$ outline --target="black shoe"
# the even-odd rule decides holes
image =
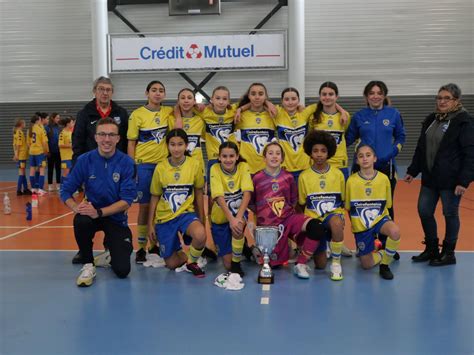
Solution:
[[[23,195],[32,195],[32,191],[28,189],[24,189],[23,191]]]
[[[137,250],[136,255],[135,262],[138,264],[142,264],[147,261],[146,257],[146,253],[145,249],[141,248]]]
[[[252,248],[251,248],[245,243],[243,248],[242,255],[245,257],[247,261],[255,261],[255,258],[253,257]]]
[[[440,266],[451,265],[456,264],[456,258],[454,254],[454,252],[450,253],[444,253],[446,254],[440,256],[439,258],[430,260],[429,265],[432,266]]]
[[[23,192],[19,190],[17,190],[16,193],[17,196],[19,196],[23,195]]]
[[[396,251],[393,257],[394,260],[398,261],[400,258],[400,254],[397,252]]]
[[[72,264],[84,264],[83,257],[82,259],[82,255],[79,250],[75,255],[72,260]]]
[[[150,249],[149,248],[148,253],[151,254],[155,254],[160,255],[160,250],[158,246],[156,245],[155,245]]]
[[[209,248],[205,247],[202,254],[202,257],[208,258],[212,260],[213,261],[217,261],[217,254]]]
[[[205,277],[205,273],[195,262],[193,263],[186,264],[186,266],[187,270],[193,274],[195,276],[199,278],[201,278]]]
[[[245,274],[241,267],[241,263],[239,262],[237,262],[231,261],[231,265],[230,272],[233,273],[238,273],[242,278]]]
[[[412,256],[412,261],[417,263],[418,262],[424,262],[432,260],[437,259],[440,257],[439,252],[438,242],[438,238],[431,240],[421,242],[426,245],[425,249],[422,253],[418,254],[420,255]]]
[[[380,264],[379,269],[379,273],[382,278],[386,280],[391,280],[395,277],[394,276],[390,269],[388,265],[382,264]]]

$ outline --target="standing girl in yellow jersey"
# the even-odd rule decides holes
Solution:
[[[341,170],[346,180],[349,176],[348,163],[348,159],[345,138],[345,133],[350,123],[350,117],[348,113],[345,113],[345,117],[341,117],[340,108],[337,103],[339,89],[335,83],[329,81],[322,84],[319,89],[319,101],[317,104],[313,117],[310,121],[310,131],[315,130],[321,130],[329,132],[335,139],[337,144],[337,149],[335,155],[327,162],[332,166]]]
[[[362,144],[357,147],[356,156],[357,162],[361,170],[351,175],[346,183],[346,191],[345,208],[349,211],[352,227],[362,267],[367,270],[380,263],[379,272],[381,277],[388,280],[394,279],[389,266],[399,246],[400,240],[400,231],[398,226],[391,220],[388,210],[392,205],[391,189],[388,177],[374,168],[377,159],[374,149],[368,145]],[[374,252],[374,241],[377,233],[382,233],[388,236],[385,249]]]
[[[137,186],[139,209],[137,225],[138,235],[138,249],[136,253],[136,263],[144,263],[146,260],[146,252],[148,229],[147,231],[150,197],[150,186],[154,170],[157,164],[166,159],[168,152],[166,145],[165,138],[169,130],[173,108],[161,105],[166,96],[165,86],[160,81],[154,80],[149,83],[146,88],[145,94],[147,98],[147,104],[133,111],[129,119],[127,136],[128,142],[128,155],[135,160],[137,171]],[[150,248],[148,252],[158,254],[159,250],[154,241],[150,241]]]
[[[70,170],[72,166],[72,158],[73,154],[72,147],[72,134],[75,123],[75,119],[71,116],[69,116],[61,119],[61,124],[64,128],[62,130],[59,135],[59,139],[58,143],[60,152],[61,166],[62,172],[61,181],[61,185],[64,179],[69,175]]]
[[[238,148],[236,144],[232,142],[223,142],[219,148],[219,158],[220,164],[215,164],[211,167],[210,180],[213,204],[211,213],[212,231],[213,238],[217,248],[218,256],[222,256],[224,265],[226,269],[243,277],[244,273],[241,268],[240,263],[245,239],[243,234],[246,224],[246,212],[251,196],[253,189],[253,185],[248,165],[239,155]]]
[[[239,103],[239,108],[250,103],[249,109],[242,112],[240,117],[240,121],[236,126],[236,130],[240,130],[240,154],[248,163],[251,174],[255,174],[259,171],[265,168],[265,163],[263,155],[262,155],[265,145],[273,139],[275,135],[275,123],[267,111],[265,106],[268,96],[266,87],[261,83],[252,83],[249,88]]]
[[[206,236],[204,225],[204,209],[203,198],[204,176],[201,163],[187,155],[188,138],[186,132],[182,129],[173,129],[166,135],[166,141],[169,152],[169,157],[157,165],[154,172],[150,189],[151,195],[148,220],[148,236],[152,241],[158,238],[160,246],[160,255],[164,258],[167,268],[174,269],[185,264],[188,271],[192,273],[197,277],[204,277],[205,273],[197,264],[197,260],[201,256],[205,246]],[[188,255],[182,252],[178,232],[185,234],[192,239]]]
[[[39,116],[35,114],[31,119],[31,125],[28,134],[27,140],[29,147],[30,181],[32,191],[42,195],[47,194],[47,192],[43,190],[45,178],[44,176],[46,164],[46,155],[48,152],[48,139],[43,124],[47,124],[48,118],[43,119]],[[39,170],[39,176],[38,181],[36,181],[35,174],[36,170]]]
[[[17,195],[31,195],[31,191],[29,190],[25,173],[26,167],[26,160],[28,157],[28,148],[26,138],[23,130],[25,127],[25,121],[22,119],[17,119],[13,131],[13,145],[14,153],[13,160],[19,162],[17,163],[18,169]]]

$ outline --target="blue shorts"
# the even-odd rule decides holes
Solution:
[[[46,165],[45,155],[44,154],[41,154],[37,155],[30,155],[29,160],[30,167],[45,167]]]
[[[329,224],[330,219],[336,216],[342,219],[343,219],[343,215],[339,213],[331,213],[323,220],[322,224],[323,226],[326,230],[325,237],[321,239],[318,247],[315,252],[315,253],[322,252],[327,250],[327,243],[331,241],[332,240],[332,236],[331,231]]]
[[[22,169],[26,168],[26,160],[18,160],[17,165],[18,168]]]
[[[62,160],[61,163],[61,168],[64,169],[71,169],[72,165],[72,160]]]
[[[136,183],[137,191],[137,202],[140,204],[146,204],[150,202],[151,197],[150,188],[152,179],[156,164],[150,164],[141,164],[137,165]]]
[[[379,233],[382,227],[386,222],[391,221],[390,217],[385,216],[371,228],[365,231],[357,233],[354,233],[357,249],[357,255],[362,256],[371,253],[375,249],[374,244],[375,235]]]
[[[211,230],[217,253],[218,256],[223,256],[232,253],[232,234],[229,223],[218,224],[212,223]]]
[[[155,232],[157,236],[160,246],[160,254],[164,259],[168,258],[173,255],[174,252],[181,250],[181,246],[180,241],[177,234],[180,232],[184,235],[190,224],[196,220],[198,220],[197,215],[193,212],[182,214],[175,218],[167,222],[155,225]]]

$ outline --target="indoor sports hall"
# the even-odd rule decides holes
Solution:
[[[304,0],[160,0],[14,1],[1,0],[0,43],[0,198],[10,197],[11,213],[0,210],[0,355],[184,354],[324,354],[463,355],[474,354],[474,191],[472,183],[463,195],[459,208],[461,226],[456,247],[456,264],[438,267],[410,260],[426,247],[416,204],[421,186],[420,175],[410,184],[402,181],[415,151],[423,119],[433,111],[439,86],[452,82],[462,87],[462,103],[467,112],[474,113],[473,28],[473,5],[471,0],[428,1]],[[30,221],[25,206],[33,201],[30,195],[16,196],[18,169],[12,158],[12,129],[17,118],[28,120],[36,112],[57,112],[62,115],[75,115],[92,97],[92,80],[102,75],[110,77],[114,85],[113,99],[130,113],[146,101],[144,93],[148,81],[161,80],[166,86],[166,105],[174,105],[180,88],[189,87],[206,103],[214,88],[221,85],[229,87],[231,101],[237,103],[251,82],[264,82],[271,102],[279,105],[282,88],[297,86],[304,104],[317,103],[320,83],[333,80],[340,88],[339,104],[352,115],[366,105],[361,91],[369,80],[382,80],[389,85],[391,102],[403,116],[407,139],[397,159],[398,180],[394,197],[395,221],[401,228],[400,258],[390,265],[395,277],[392,281],[382,280],[377,269],[363,270],[355,253],[356,245],[348,222],[344,230],[344,243],[354,253],[341,259],[345,279],[332,282],[328,268],[316,271],[310,261],[310,279],[295,278],[292,261],[274,270],[275,284],[263,285],[256,282],[261,266],[249,260],[242,261],[244,288],[235,291],[217,287],[214,280],[225,271],[222,261],[207,259],[205,278],[197,278],[189,273],[135,264],[138,206],[134,203],[128,212],[128,222],[133,234],[132,270],[126,279],[118,279],[109,268],[99,268],[92,287],[76,287],[76,278],[82,266],[70,263],[78,249],[73,232],[73,212],[61,202],[58,190],[39,196]],[[187,67],[134,67],[135,59],[120,47],[123,40],[130,49],[136,38],[144,41],[154,37],[178,42],[141,50],[141,59],[187,57]],[[269,53],[239,65],[226,63],[233,56],[251,56],[257,45],[252,47],[249,37],[256,35],[273,36],[268,49],[282,56],[280,63]],[[242,36],[240,52],[194,44],[181,51],[178,41],[216,39]],[[444,238],[445,225],[440,203],[435,212],[440,241]],[[102,231],[94,238],[94,254],[104,251]],[[207,224],[208,248],[215,248]],[[347,149],[352,160],[353,146]]]

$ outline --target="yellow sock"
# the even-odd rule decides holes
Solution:
[[[343,242],[337,242],[331,241],[330,244],[332,261],[333,263],[340,264],[340,262],[342,251]]]
[[[148,230],[147,225],[139,225],[137,226],[138,234],[138,243],[139,249],[143,249],[146,250],[147,240],[147,236]]]
[[[373,260],[374,262],[374,266],[379,264],[382,260],[384,254],[385,254],[382,249],[381,251],[373,252],[372,253]]]
[[[187,262],[189,263],[193,263],[197,262],[198,258],[201,256],[204,249],[204,248],[197,250],[199,249],[195,249],[191,244],[189,248],[188,258]]]
[[[396,252],[399,248],[400,240],[395,241],[389,237],[388,237],[386,242],[385,251],[385,252],[382,259],[382,264],[388,265],[393,261],[393,257]]]
[[[242,237],[241,239],[237,239],[233,237],[231,242],[232,244],[232,261],[237,262],[241,262],[242,252],[244,245],[245,239]]]

